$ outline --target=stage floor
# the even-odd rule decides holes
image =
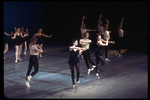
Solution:
[[[48,99],[57,98],[102,98],[106,99],[111,98],[111,99],[118,98],[124,98],[122,99],[131,98],[148,98],[148,55],[139,53],[140,52],[128,51],[124,50],[123,57],[119,58],[114,55],[116,50],[109,50],[109,57],[111,61],[106,63],[103,67],[99,67],[100,77],[101,78],[97,79],[95,70],[88,75],[87,74],[87,69],[84,60],[80,58],[80,64],[79,62],[80,68],[80,83],[76,83],[76,87],[72,90],[72,85],[71,74],[70,69],[68,63],[69,54],[68,47],[43,47],[44,53],[42,54],[43,58],[39,58],[39,72],[31,79],[30,84],[31,88],[27,88],[25,84],[26,78],[26,74],[29,62],[29,49],[25,57],[22,50],[21,59],[24,61],[20,61],[15,65],[15,50],[11,49],[5,54],[6,60],[5,58],[3,66],[4,80],[3,78],[4,84],[4,97],[9,98],[17,98],[21,99],[30,98],[43,98],[41,99],[48,98]],[[91,59],[95,62],[94,52],[91,52]]]

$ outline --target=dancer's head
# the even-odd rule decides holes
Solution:
[[[20,33],[18,32],[20,32],[20,28],[18,26],[16,29],[16,32]]]
[[[38,31],[40,34],[42,32],[42,28],[41,27]]]
[[[73,41],[72,39],[72,44],[76,46],[78,45],[78,40],[74,39]]]
[[[89,37],[89,33],[88,32],[84,32],[83,37],[84,38],[88,39]]]
[[[30,43],[35,44],[38,39],[37,40],[36,36],[33,36],[32,38],[31,36]]]

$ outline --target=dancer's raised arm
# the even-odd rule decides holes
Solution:
[[[98,21],[98,26],[102,26],[101,22],[102,14],[100,14],[99,23]]]
[[[123,21],[125,18],[126,17],[123,17],[120,24],[119,29],[123,28],[122,27]]]
[[[84,27],[84,21],[85,17],[84,15],[82,19],[81,28],[79,29],[83,29]]]

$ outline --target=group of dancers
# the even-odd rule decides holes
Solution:
[[[87,69],[87,74],[88,74],[95,69],[96,71],[96,75],[99,79],[99,72],[98,67],[101,66],[105,65],[105,61],[110,61],[110,59],[108,59],[108,44],[110,43],[114,44],[116,42],[112,41],[109,41],[110,37],[109,33],[111,33],[111,31],[108,31],[109,23],[109,22],[107,19],[106,22],[103,26],[102,20],[101,22],[102,14],[100,14],[100,16],[97,27],[98,30],[97,36],[97,48],[95,54],[96,60],[96,64],[92,61],[89,48],[92,41],[92,40],[89,39],[89,31],[97,31],[97,30],[87,29],[86,30],[84,22],[85,16],[83,16],[81,27],[80,29],[81,33],[82,39],[79,40],[79,42],[78,44],[78,40],[74,39],[72,42],[72,45],[69,47],[70,55],[68,62],[71,71],[72,85],[73,89],[75,87],[74,74],[74,66],[75,66],[77,74],[76,73],[77,77],[76,79],[77,83],[80,83],[79,78],[80,74],[79,59],[80,55],[84,60],[86,64]],[[48,37],[49,39],[52,35],[49,36],[42,33],[42,29],[39,29],[37,33],[32,37],[31,36],[29,47],[30,55],[29,60],[29,64],[28,69],[26,75],[26,86],[30,88],[30,84],[29,83],[32,77],[36,74],[37,74],[39,67],[38,56],[42,57],[41,53],[43,53],[43,48],[42,50],[43,42],[40,36]],[[22,45],[27,39],[26,37],[30,36],[27,28],[25,33],[24,30],[23,32],[24,28],[21,28],[15,27],[15,30],[14,35],[12,31],[11,34],[4,32],[4,34],[8,36],[12,36],[11,39],[15,39],[15,43],[16,53],[15,52],[16,58],[15,63],[19,62],[18,61],[18,60],[22,61],[22,59],[20,59],[20,53],[22,49]],[[118,39],[121,43],[124,36],[124,32],[122,29],[122,25],[124,18],[121,21],[121,22],[118,29]],[[123,44],[119,44],[118,48],[115,55],[119,57],[122,57],[121,52],[121,46],[119,46]],[[8,44],[5,40],[5,46],[4,55],[8,50]],[[27,47],[27,43],[26,45],[24,54],[26,54]],[[92,67],[90,69],[89,63],[93,64],[92,65]],[[32,68],[34,65],[34,71],[31,73]],[[103,58],[103,54],[105,51],[105,59]],[[78,45],[79,44],[82,46],[80,48]]]
[[[86,64],[87,70],[88,68],[87,74],[88,74],[95,69],[96,71],[96,75],[99,79],[99,72],[98,67],[105,65],[105,61],[110,61],[110,59],[108,59],[108,44],[110,43],[114,44],[116,42],[112,41],[109,41],[110,37],[109,33],[111,33],[111,31],[108,31],[109,23],[109,22],[107,19],[106,22],[108,22],[103,25],[101,20],[102,16],[102,14],[100,14],[100,16],[97,28],[99,33],[97,33],[97,48],[95,53],[96,61],[96,65],[91,59],[90,52],[89,48],[92,41],[92,40],[89,39],[89,32],[87,31],[95,31],[97,30],[87,29],[86,30],[84,22],[85,16],[83,16],[81,27],[80,29],[81,33],[82,39],[79,40],[79,44],[83,47],[79,47],[78,44],[78,40],[74,39],[72,42],[72,46],[69,47],[70,55],[68,63],[70,67],[71,71],[72,85],[73,89],[75,87],[74,74],[74,66],[75,66],[77,74],[76,73],[77,77],[76,79],[77,83],[80,83],[79,78],[80,73],[79,62],[79,55],[82,56]],[[121,47],[122,40],[124,36],[124,31],[122,30],[122,26],[123,20],[126,18],[123,18],[119,26],[118,31],[118,42],[121,42],[118,46],[118,48],[115,55],[119,57],[122,57],[121,52]],[[105,59],[104,61],[103,54],[105,51]],[[92,64],[92,68],[90,68],[89,63]],[[119,50],[119,54],[118,52]],[[99,63],[100,62],[102,63]]]
[[[15,63],[18,63],[18,61],[22,61],[22,58],[21,60],[20,56],[22,49],[22,47],[23,43],[25,47],[24,48],[24,55],[27,55],[27,42],[29,39],[29,33],[27,28],[26,27],[26,32],[24,32],[24,27],[18,28],[20,27],[15,27],[14,30],[15,28],[14,34],[12,31],[11,34],[9,34],[5,32],[4,31],[4,36],[6,36],[6,38],[4,38],[4,55],[8,50],[8,40],[7,42],[8,37],[10,37],[12,42],[15,44],[15,51],[16,49],[15,56],[16,58]],[[42,33],[42,29],[39,29],[37,33],[34,34],[34,37],[35,35],[38,39],[37,44],[40,45],[38,46],[42,48],[43,44],[43,40],[42,37],[45,37],[50,38],[52,35],[49,36]],[[42,57],[41,53],[38,53],[39,57]],[[4,59],[6,59],[5,56]]]

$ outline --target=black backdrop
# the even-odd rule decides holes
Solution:
[[[39,28],[43,28],[43,33],[48,35],[52,34],[54,36],[50,39],[46,38],[44,38],[45,44],[64,44],[68,45],[70,44],[72,39],[80,39],[81,37],[80,31],[81,21],[83,16],[86,16],[85,20],[86,28],[92,29],[96,29],[97,27],[98,22],[99,18],[99,15],[102,14],[102,20],[108,19],[110,23],[109,30],[113,32],[110,34],[111,38],[111,40],[115,40],[117,35],[117,29],[120,22],[123,17],[125,17],[125,19],[123,23],[123,29],[126,31],[125,36],[125,40],[124,42],[128,49],[134,49],[147,50],[148,41],[148,3],[146,2],[101,2],[103,1],[95,2],[41,2],[31,2],[7,1],[3,3],[3,22],[4,32],[9,32],[14,31],[14,27],[17,26],[21,27],[22,26],[29,29],[30,37],[34,35],[34,33],[36,33]],[[96,39],[95,36],[97,32],[90,32],[90,37],[93,41],[92,45],[95,46]]]

